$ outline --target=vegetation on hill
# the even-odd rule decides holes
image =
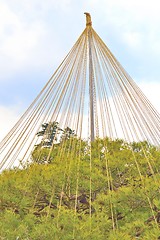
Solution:
[[[0,188],[1,196],[0,215],[1,219],[0,228],[0,239],[9,240],[21,239],[26,240],[48,240],[52,239],[57,240],[69,240],[73,239],[80,240],[107,240],[105,239],[114,240],[144,239],[148,240],[160,239],[160,200],[159,186],[160,178],[159,174],[160,168],[160,151],[145,142],[128,144],[121,140],[99,139],[92,143],[91,149],[87,142],[77,139],[72,133],[70,137],[62,137],[60,143],[54,144],[53,148],[49,142],[49,147],[38,144],[32,154],[32,161],[29,165],[25,165],[20,169],[17,168],[2,172],[0,176]]]

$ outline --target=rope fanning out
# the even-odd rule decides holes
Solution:
[[[61,222],[66,209],[74,210],[74,215],[73,219],[74,225],[72,231],[73,239],[76,239],[76,235],[78,231],[76,227],[79,219],[86,219],[88,215],[89,234],[93,234],[94,228],[92,219],[96,210],[95,198],[97,201],[99,192],[104,191],[104,200],[107,195],[106,205],[102,206],[111,221],[111,228],[113,232],[120,228],[118,220],[118,213],[119,203],[116,202],[113,192],[117,183],[125,189],[126,183],[123,177],[123,173],[114,164],[118,161],[118,157],[114,151],[117,146],[119,153],[126,150],[126,154],[122,160],[122,165],[129,169],[130,173],[130,179],[134,178],[135,171],[138,177],[138,181],[147,202],[151,213],[154,217],[155,226],[159,226],[154,211],[153,202],[144,182],[144,164],[148,172],[153,178],[155,185],[159,186],[159,171],[155,161],[154,151],[149,152],[148,148],[155,149],[159,149],[160,145],[160,115],[147,98],[114,56],[92,27],[92,23],[90,14],[86,13],[86,27],[70,51],[39,94],[20,119],[2,141],[0,144],[0,168],[1,172],[14,169],[16,175],[20,170],[26,171],[24,175],[24,186],[27,188],[31,187],[31,178],[36,177],[35,173],[38,165],[40,174],[43,176],[43,169],[46,169],[53,164],[50,174],[51,178],[47,180],[50,187],[48,195],[48,200],[46,221],[54,213],[56,217],[56,225],[57,229],[62,229]],[[43,192],[37,182],[37,186],[34,190],[35,194],[29,211],[34,212],[40,197]],[[59,180],[58,187],[55,182],[57,172],[54,171],[57,164],[59,173],[63,174],[63,179]],[[106,187],[102,189],[97,189],[97,182]],[[28,192],[24,192],[21,203]],[[140,151],[141,159],[136,152]],[[140,150],[135,147],[139,144]],[[117,179],[118,183],[113,180]]]

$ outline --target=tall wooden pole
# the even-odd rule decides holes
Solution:
[[[89,56],[89,89],[90,107],[90,134],[91,142],[93,142],[95,138],[94,114],[94,77],[92,55],[92,46],[91,48],[92,40],[92,24],[91,17],[89,13],[85,13],[86,17],[86,26],[88,29],[88,38]]]

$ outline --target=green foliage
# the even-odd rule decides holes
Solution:
[[[150,146],[147,142],[128,144],[118,139],[112,142],[109,138],[103,139],[98,139],[91,144],[91,149],[88,143],[79,139],[68,129],[61,141],[52,148],[36,146],[32,154],[33,163],[26,168],[22,169],[16,169],[2,172],[0,178],[1,205],[0,238],[5,240],[20,239],[28,240],[32,239],[43,240],[67,240],[76,239],[91,240],[147,239],[159,239],[160,235],[159,225],[160,221],[159,184],[160,180],[159,171],[159,162],[160,152],[154,146]]]

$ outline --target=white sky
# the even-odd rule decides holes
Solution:
[[[160,84],[160,16],[159,12],[160,6],[160,0],[83,0],[79,1],[71,0],[13,0],[0,0],[0,138],[1,140],[36,96],[58,66],[77,39],[85,27],[85,19],[84,12],[90,12],[92,16],[93,27],[123,66],[148,97],[156,108],[160,111],[160,100],[159,96]]]

